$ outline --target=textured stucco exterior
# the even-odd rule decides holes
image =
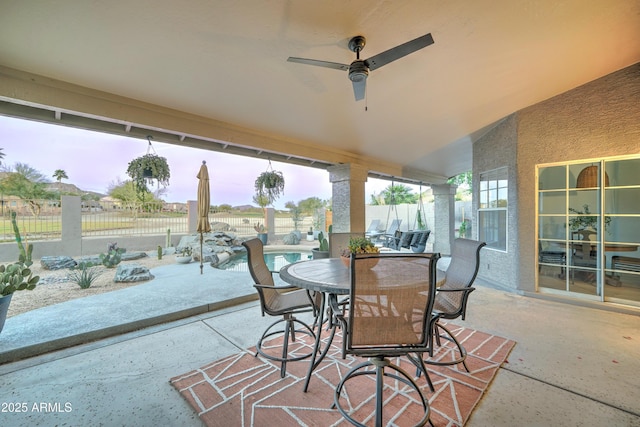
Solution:
[[[473,145],[473,177],[479,177],[481,173],[503,167],[507,167],[508,179],[507,241],[507,252],[484,248],[481,253],[481,263],[478,276],[498,286],[513,289],[518,289],[519,282],[517,278],[517,258],[519,250],[518,225],[517,214],[518,210],[517,171],[516,159],[517,149],[517,127],[516,114],[506,118],[482,138]],[[473,210],[477,213],[478,205],[479,179],[473,179]],[[477,214],[474,214],[474,237],[478,238]]]
[[[610,157],[640,153],[640,62],[560,95],[519,111],[508,117],[489,133],[474,144],[474,156],[473,171],[475,177],[483,171],[503,166],[509,166],[509,223],[508,254],[501,254],[483,250],[481,276],[500,286],[530,292],[535,292],[536,241],[535,228],[535,167],[539,164]],[[486,270],[486,263],[502,262],[497,269]],[[478,194],[478,184],[474,182],[474,196]]]

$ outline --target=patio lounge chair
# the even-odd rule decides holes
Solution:
[[[347,314],[338,314],[337,319],[343,326],[343,357],[350,354],[368,359],[347,372],[336,387],[334,398],[334,405],[346,420],[355,425],[363,425],[364,420],[355,420],[356,416],[368,413],[359,408],[364,402],[358,401],[358,396],[368,396],[361,388],[366,386],[356,381],[355,391],[349,388],[349,380],[364,375],[375,376],[375,404],[375,426],[387,425],[394,414],[384,417],[384,408],[387,404],[393,409],[397,399],[391,397],[397,389],[410,388],[405,393],[415,394],[414,398],[423,404],[424,415],[416,425],[422,426],[429,422],[430,409],[426,398],[413,378],[405,370],[391,362],[390,357],[406,356],[427,351],[431,338],[430,321],[435,292],[435,277],[438,254],[393,253],[389,254],[364,254],[351,256],[351,289]],[[411,359],[423,372],[427,372],[422,358]],[[348,405],[341,404],[346,398]]]
[[[469,371],[465,361],[467,353],[465,349],[448,328],[440,323],[440,319],[455,319],[459,317],[464,321],[466,313],[468,295],[476,289],[471,287],[477,275],[479,269],[480,251],[487,243],[468,239],[459,238],[454,241],[451,257],[451,261],[444,277],[438,284],[433,309],[434,316],[431,322],[432,338],[435,337],[438,346],[441,345],[440,337],[453,342],[457,346],[460,357],[452,361],[436,361],[428,359],[423,362],[427,364],[438,365],[454,365],[462,362],[468,373]],[[430,346],[432,356],[433,345]],[[441,336],[440,331],[445,333]]]
[[[315,335],[311,327],[294,316],[299,313],[313,312],[317,322],[318,312],[318,298],[307,291],[290,285],[284,286],[275,286],[272,273],[268,268],[264,259],[263,250],[263,245],[260,239],[256,238],[241,243],[247,251],[249,271],[255,283],[254,286],[257,290],[260,299],[262,315],[284,316],[270,325],[260,338],[256,346],[257,353],[268,359],[281,362],[281,377],[284,378],[286,371],[286,363],[310,357],[312,353],[295,354],[290,356],[288,353],[289,339],[292,343],[296,341],[295,334],[302,333],[310,336],[315,339]],[[283,333],[283,347],[281,356],[270,354],[263,350],[263,340]],[[279,329],[275,327],[284,323]],[[301,327],[296,330],[296,324]]]
[[[379,230],[380,222],[379,218],[378,219],[372,220],[368,228],[365,232],[365,236],[367,237],[371,237],[373,235],[378,235],[382,232]]]
[[[388,246],[395,237],[396,232],[400,229],[400,226],[403,220],[399,219],[394,219],[389,226],[386,231],[383,232],[376,235],[372,235],[371,238],[380,241],[384,242],[384,246]]]

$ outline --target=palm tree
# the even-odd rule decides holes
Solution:
[[[419,195],[414,194],[411,188],[403,184],[394,184],[387,187],[379,194],[375,196],[372,195],[371,205],[383,205],[381,204],[390,205],[401,204],[405,203],[412,204],[418,202]]]
[[[3,148],[0,148],[0,163],[1,165],[3,158],[4,160],[5,155],[6,154],[2,152]]]
[[[56,169],[52,176],[60,183],[62,179],[68,179],[68,177],[65,171],[61,169]]]

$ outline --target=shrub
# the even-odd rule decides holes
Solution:
[[[68,276],[71,281],[79,285],[80,288],[85,289],[89,288],[95,280],[101,273],[93,263],[87,262],[80,262],[77,266],[70,269]]]

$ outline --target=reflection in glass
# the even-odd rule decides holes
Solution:
[[[541,192],[539,195],[539,214],[564,214],[566,210],[566,192]]]
[[[633,159],[610,161],[605,161],[605,170],[610,179],[610,187],[631,186],[635,186],[640,185],[640,172],[640,158]]]
[[[544,217],[539,217],[539,230],[540,238],[545,239],[549,239],[566,240],[566,231],[565,216],[546,216]]]
[[[540,168],[539,173],[539,190],[565,189],[566,185],[566,166],[554,166],[552,167]]]

